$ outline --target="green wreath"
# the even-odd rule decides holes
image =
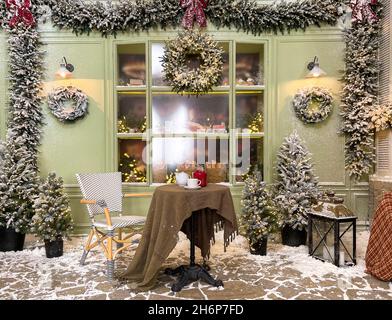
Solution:
[[[164,55],[161,59],[163,68],[164,78],[172,88],[172,90],[178,93],[189,92],[195,93],[198,95],[211,91],[213,87],[219,85],[221,78],[223,66],[223,51],[219,46],[217,42],[212,39],[209,35],[198,32],[186,31],[179,34],[177,38],[171,41],[165,43]],[[196,62],[197,67],[189,65]]]
[[[332,106],[333,98],[329,90],[323,88],[317,87],[313,87],[300,90],[294,97],[293,102],[293,106],[297,117],[305,123],[315,123],[320,122],[324,120],[328,117],[332,110]]]

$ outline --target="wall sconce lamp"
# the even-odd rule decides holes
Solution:
[[[319,60],[317,56],[315,56],[313,61],[309,62],[307,66],[307,68],[309,71],[309,72],[306,76],[306,78],[316,78],[327,75],[326,74],[326,72],[325,72],[320,68],[319,64]]]
[[[60,67],[56,73],[56,75],[64,79],[69,78],[72,76],[72,72],[74,71],[74,67],[73,65],[68,63],[65,57],[63,57]]]

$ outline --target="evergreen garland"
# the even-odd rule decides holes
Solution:
[[[308,216],[311,206],[320,196],[320,192],[318,186],[318,178],[314,175],[312,165],[310,161],[310,154],[295,130],[292,134],[285,138],[283,143],[280,148],[277,157],[277,171],[278,179],[275,190],[275,196],[274,200],[278,209],[282,215],[282,222],[283,226],[287,225],[294,229],[302,230],[306,228]]]
[[[115,35],[119,32],[148,30],[152,28],[160,27],[164,29],[179,26],[184,13],[177,0],[150,1],[146,0],[120,0],[115,3],[98,1],[52,0],[40,0],[51,8],[51,16],[53,24],[61,29],[71,29],[75,34],[89,33],[93,31],[98,31],[104,36]],[[305,0],[293,2],[281,2],[271,5],[260,5],[252,0],[210,0],[205,11],[207,17],[216,27],[234,27],[239,30],[258,35],[262,33],[271,32],[275,33],[293,30],[303,30],[312,25],[319,26],[323,24],[335,25],[339,17],[343,14],[342,5],[346,0]]]
[[[242,203],[242,213],[240,217],[240,229],[249,242],[250,248],[257,248],[261,241],[271,233],[276,231],[278,224],[278,215],[269,192],[266,188],[266,184],[263,181],[260,171],[256,171],[245,180],[245,185],[242,194],[241,205]]]
[[[41,45],[40,36],[35,26],[26,26],[21,22],[14,28],[7,28],[8,35],[9,59],[9,104],[7,128],[7,140],[14,144],[17,138],[19,143],[23,144],[29,153],[28,157],[31,158],[34,168],[38,169],[37,160],[38,147],[40,143],[41,131],[43,123],[42,100],[40,93],[42,85],[43,69],[43,52],[39,50]]]
[[[39,194],[34,203],[35,216],[33,216],[32,231],[43,240],[54,241],[61,238],[68,237],[73,228],[73,222],[70,210],[69,200],[63,189],[63,181],[61,177],[56,177],[56,173],[49,173],[47,178],[39,187]]]
[[[11,28],[3,21],[3,26],[8,34],[9,66],[9,104],[6,141],[3,147],[3,163],[0,169],[0,226],[13,229],[18,232],[25,233],[29,231],[33,212],[33,202],[36,196],[38,180],[37,174],[38,168],[37,159],[43,121],[43,117],[41,105],[42,100],[39,94],[41,87],[43,65],[40,39],[36,26],[27,26],[20,22],[15,28]],[[1,17],[9,17],[2,10]]]
[[[341,114],[343,121],[341,132],[346,134],[345,153],[345,165],[350,175],[357,179],[366,174],[368,174],[373,165],[375,160],[374,147],[374,133],[371,127],[372,109],[378,106],[378,87],[379,65],[378,55],[379,43],[379,35],[381,28],[380,20],[362,20],[357,20],[352,22],[352,27],[344,31],[344,36],[346,44],[345,60],[346,68],[342,80],[345,84],[343,89],[342,98],[342,110]],[[375,9],[378,16],[381,12],[381,6]]]

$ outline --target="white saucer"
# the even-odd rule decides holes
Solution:
[[[184,186],[185,189],[192,190],[196,190],[201,188],[201,186],[194,187]]]

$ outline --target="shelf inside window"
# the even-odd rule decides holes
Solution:
[[[257,139],[264,138],[265,135],[264,132],[252,133],[241,133],[237,132],[236,135],[236,137],[244,138]]]
[[[120,139],[126,140],[127,139],[142,139],[144,135],[143,133],[117,133],[117,138]]]
[[[128,92],[132,94],[145,93],[145,92],[147,88],[145,85],[140,85],[142,86],[116,86],[116,91],[120,93],[128,93]]]
[[[244,94],[249,92],[250,91],[254,91],[258,92],[263,91],[265,90],[265,86],[261,85],[253,86],[255,85],[248,85],[250,86],[244,85],[236,85],[235,87],[237,95],[238,94]],[[244,92],[241,92],[242,91]]]

